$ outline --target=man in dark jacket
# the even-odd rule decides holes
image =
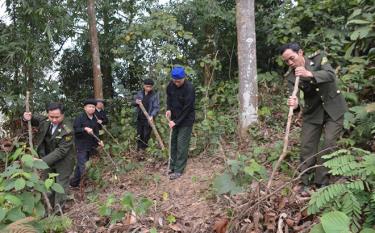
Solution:
[[[179,66],[177,66],[172,68],[171,75],[172,79],[167,87],[167,106],[166,117],[170,119],[169,126],[172,130],[171,148],[170,179],[176,179],[180,177],[186,166],[191,135],[194,121],[195,121],[195,90],[192,84],[187,80],[184,68]]]
[[[135,106],[137,106],[137,133],[138,137],[137,142],[137,150],[145,150],[149,141],[152,129],[149,124],[148,120],[140,108],[138,104],[142,103],[150,117],[150,120],[153,121],[157,115],[160,109],[160,106],[158,93],[153,90],[154,80],[149,79],[144,80],[143,90],[139,91],[135,97]]]
[[[104,108],[104,100],[102,99],[96,99],[96,105],[95,116],[97,119],[97,121],[100,125],[100,129],[101,129],[103,125],[107,125],[109,121],[107,115],[107,114]]]
[[[49,196],[52,207],[59,205],[62,209],[67,199],[67,197],[69,182],[69,178],[72,173],[74,165],[73,146],[73,138],[72,131],[63,123],[64,117],[64,113],[63,106],[58,103],[52,103],[47,106],[47,117],[39,116],[33,116],[31,112],[26,112],[22,115],[25,121],[31,121],[32,125],[38,127],[38,131],[36,141],[36,146],[37,152],[40,157],[49,167],[49,169],[45,170],[43,176],[48,177],[48,173],[56,173],[60,174],[56,178],[56,182],[64,188],[65,193],[55,193],[54,190],[50,196]]]
[[[85,164],[89,159],[90,155],[94,153],[98,145],[103,147],[103,141],[98,142],[93,135],[99,138],[99,129],[100,125],[98,124],[97,120],[94,115],[95,111],[96,101],[95,99],[89,99],[84,102],[84,112],[77,117],[76,118],[73,125],[75,138],[75,144],[77,156],[77,165],[75,169],[74,176],[69,183],[73,187],[79,187],[81,179],[85,172]]]
[[[301,135],[301,145],[300,160],[304,163],[300,170],[304,170],[316,164],[321,164],[325,161],[320,157],[325,153],[330,152],[334,147],[343,130],[343,122],[344,114],[347,110],[347,105],[345,100],[337,86],[337,80],[334,70],[328,62],[327,58],[323,53],[319,51],[309,56],[305,56],[303,51],[297,43],[290,43],[280,47],[280,54],[285,63],[289,66],[289,71],[284,75],[288,78],[289,91],[292,92],[296,76],[300,77],[299,89],[303,91],[304,96],[303,121]],[[329,180],[327,168],[323,167],[315,168],[314,184],[319,187],[329,184]],[[289,97],[288,104],[298,111],[300,107],[297,96],[296,98]],[[302,178],[302,182],[304,186],[310,185],[309,174],[306,173]],[[323,132],[324,136],[324,143],[321,151],[317,156],[320,138]]]

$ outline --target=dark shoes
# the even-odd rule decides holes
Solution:
[[[177,179],[182,176],[182,174],[177,172],[173,173],[172,173],[169,178],[171,180],[173,180]]]

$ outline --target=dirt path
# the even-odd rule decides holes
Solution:
[[[84,201],[76,203],[67,214],[74,222],[71,232],[149,232],[152,227],[156,228],[158,233],[175,232],[197,233],[202,232],[212,232],[212,226],[215,219],[220,213],[220,209],[215,202],[216,198],[210,187],[214,175],[223,170],[223,163],[217,160],[211,158],[197,157],[195,158],[190,158],[185,172],[181,178],[172,181],[165,175],[166,171],[166,166],[159,163],[146,162],[139,168],[123,175],[119,177],[120,181],[116,184],[112,184],[98,194],[98,201],[90,201],[87,193]],[[98,211],[98,206],[103,204],[109,195],[112,194],[119,198],[128,191],[138,198],[145,197],[153,201],[154,205],[148,213],[144,216],[136,218],[136,222],[128,225],[129,219],[123,221],[114,225],[105,224],[109,220],[99,216]],[[75,196],[79,195],[79,191],[74,191]],[[174,217],[176,222],[172,223]]]

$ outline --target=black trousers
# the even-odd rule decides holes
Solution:
[[[150,138],[152,129],[147,120],[139,119],[137,121],[137,136],[138,134],[137,141],[137,148],[138,150],[142,149],[142,150],[146,149],[148,145],[147,145]]]

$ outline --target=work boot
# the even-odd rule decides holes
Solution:
[[[177,179],[182,176],[182,174],[178,172],[174,172],[176,173],[172,173],[169,178],[171,179],[169,180],[173,180]]]

